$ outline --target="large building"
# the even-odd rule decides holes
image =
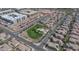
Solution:
[[[8,8],[0,8],[0,15],[11,13],[16,11],[15,10]]]
[[[14,12],[10,13],[1,15],[2,20],[4,20],[8,22],[9,23],[15,24],[21,22],[21,21],[26,19],[28,17],[25,15],[23,15],[16,12]]]
[[[40,13],[40,12],[29,9],[22,9],[18,11],[20,12],[19,13],[26,15],[28,16],[26,17],[33,18],[31,19],[39,17]]]

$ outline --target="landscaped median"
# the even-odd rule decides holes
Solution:
[[[43,24],[35,24],[32,26],[28,29],[27,29],[23,32],[23,36],[24,36],[30,39],[34,42],[36,42],[40,41],[41,37],[43,37],[45,33],[46,34],[48,32],[48,28]]]

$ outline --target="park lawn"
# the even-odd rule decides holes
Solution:
[[[41,24],[37,24],[33,26],[27,30],[27,33],[30,38],[35,39],[39,39],[43,34],[43,32],[36,29],[40,28],[44,28],[43,27]]]

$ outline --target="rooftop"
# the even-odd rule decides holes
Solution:
[[[4,45],[0,45],[0,51],[8,51],[12,50],[12,48],[6,44],[2,44]]]
[[[14,12],[12,13],[1,15],[1,17],[7,19],[7,20],[16,21],[14,20],[19,19],[25,16],[26,18],[26,15],[19,14],[19,13]]]
[[[29,15],[37,13],[37,11],[25,9],[21,10],[20,9],[20,13],[24,14]]]
[[[31,50],[30,47],[26,46],[22,44],[19,44],[18,48],[23,51],[30,51]]]

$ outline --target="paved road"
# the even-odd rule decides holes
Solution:
[[[42,40],[40,45],[38,46],[37,46],[31,42],[25,40],[24,38],[20,37],[16,34],[13,34],[15,33],[11,31],[7,28],[3,27],[4,30],[12,36],[16,38],[17,38],[17,39],[20,43],[21,41],[24,42],[25,45],[27,46],[28,45],[35,49],[35,50],[40,51],[44,51],[44,49],[42,48],[45,42],[46,43],[48,40],[49,35],[50,36],[51,31],[48,32],[44,38],[41,38],[44,40]],[[39,19],[40,20],[46,19],[46,18],[46,16]],[[59,24],[61,21],[54,27],[55,29]],[[53,29],[53,28],[52,27],[52,29]]]
[[[7,33],[16,38],[17,38],[17,39],[20,43],[21,41],[24,42],[25,45],[27,46],[28,45],[35,49],[37,51],[43,51],[45,50],[35,45],[31,42],[27,41],[23,38],[18,36],[19,35],[16,35],[8,29],[4,27],[2,27],[6,32]]]
[[[25,45],[28,45],[35,49],[35,50],[40,51],[44,51],[44,49],[43,49],[38,46],[37,46],[31,42],[27,41],[23,38],[18,36],[19,33],[17,31],[16,33],[11,31],[11,30],[5,27],[2,28],[7,32],[7,33],[16,38],[17,38],[18,41],[20,42],[20,41],[24,42]],[[40,20],[46,19],[50,16],[43,16],[45,17],[41,17],[36,21],[34,23],[38,22]],[[22,28],[24,29],[20,31],[20,32],[24,30],[25,29],[27,28]]]
[[[57,23],[58,24],[53,27],[52,28],[45,36],[46,37],[43,37],[40,45],[38,46],[42,48],[43,48],[44,44],[48,41],[48,37],[50,37],[53,32],[54,34],[54,32],[57,27],[58,26],[62,23],[63,23],[66,18],[66,16],[62,17],[61,20]]]
[[[23,29],[19,31],[20,33],[25,30],[32,26],[33,24],[37,23],[42,20],[48,18],[50,16],[43,16],[39,18],[36,18],[36,20],[32,22],[27,26],[26,24],[26,26],[22,28]]]

